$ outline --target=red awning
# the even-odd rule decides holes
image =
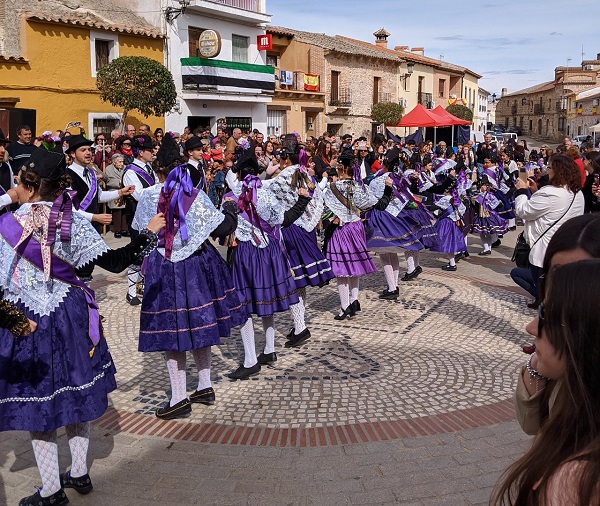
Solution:
[[[430,112],[419,103],[415,108],[401,118],[401,120],[397,123],[396,127],[428,127],[443,126],[439,124],[440,120],[437,116],[433,116]]]
[[[463,120],[453,115],[447,111],[440,105],[439,105],[428,113],[435,116],[439,119],[439,124],[435,126],[470,125],[472,123],[466,120]]]

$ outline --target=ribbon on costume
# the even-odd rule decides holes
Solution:
[[[97,192],[98,187],[97,178],[95,172],[91,169],[87,169],[91,179],[89,188],[88,192],[84,198],[79,205],[79,208],[86,211],[92,203]]]

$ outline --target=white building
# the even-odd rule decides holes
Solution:
[[[475,105],[474,115],[473,119],[474,131],[485,132],[489,129],[487,127],[488,117],[489,119],[488,108],[489,93],[484,89],[480,87],[478,90],[478,98]]]
[[[266,65],[266,51],[258,51],[258,37],[265,34],[265,27],[272,17],[265,12],[266,0],[156,0],[152,2],[143,2],[143,7],[139,8],[141,16],[151,3],[160,8],[162,29],[166,34],[165,64],[172,73],[177,89],[178,101],[173,111],[165,117],[166,130],[181,132],[188,125],[192,131],[197,127],[209,127],[215,134],[217,125],[225,123],[228,128],[257,129],[266,133],[267,123],[267,105],[274,95],[275,81],[273,68]]]

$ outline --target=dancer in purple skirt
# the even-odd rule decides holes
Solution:
[[[223,212],[216,209],[204,191],[198,186],[194,186],[189,167],[180,157],[178,148],[171,135],[166,133],[158,153],[155,168],[161,183],[143,190],[132,225],[134,229],[143,229],[157,209],[166,215],[167,225],[159,238],[159,248],[148,257],[145,267],[145,282],[140,319],[139,352],[164,352],[171,385],[171,399],[166,405],[156,410],[156,417],[163,419],[188,417],[192,410],[191,402],[210,405],[215,403],[215,392],[211,383],[211,346],[220,344],[220,337],[229,337],[231,328],[243,324],[248,316],[236,293],[230,273],[224,260],[210,242],[209,237],[224,237],[234,232],[237,225],[237,207],[233,201],[223,202]],[[192,354],[198,373],[198,388],[188,397],[186,387],[186,354],[189,350]]]
[[[495,209],[502,204],[490,191],[491,187],[485,174],[481,181],[480,188],[480,192],[474,199],[477,209],[472,228],[472,232],[479,235],[484,249],[478,255],[480,256],[491,255],[491,246],[494,241],[494,236],[505,234],[508,229],[507,222],[496,213]]]
[[[458,194],[458,190],[455,185],[453,188],[449,188],[446,194],[437,200],[436,205],[442,212],[438,217],[435,226],[440,240],[439,244],[430,249],[433,251],[448,254],[448,264],[442,267],[442,270],[449,271],[457,271],[455,256],[459,253],[465,251],[465,241],[462,232],[462,216],[467,209]]]
[[[338,180],[327,185],[324,196],[325,203],[335,216],[326,232],[325,253],[337,278],[338,290],[340,296],[341,308],[335,319],[342,320],[353,316],[360,310],[359,293],[359,277],[377,270],[367,250],[365,230],[361,220],[361,213],[372,208],[382,211],[386,209],[392,198],[392,179],[386,175],[383,197],[378,198],[363,184],[352,151],[346,151],[339,157],[337,169]]]
[[[306,188],[312,197],[304,212],[294,223],[282,228],[282,235],[300,299],[299,307],[305,312],[306,286],[320,287],[326,284],[335,277],[329,263],[318,246],[315,229],[323,212],[323,191],[310,174],[308,165],[308,157],[305,150],[299,147],[297,137],[293,134],[287,134],[282,144],[281,157],[281,164],[282,170],[277,177],[271,180],[268,186],[269,190],[275,195],[285,210],[291,209],[299,200],[298,188]],[[300,345],[310,337],[310,331],[306,328],[296,335],[296,331],[293,327],[288,335],[287,347],[295,347]],[[321,183],[324,187],[327,181]]]
[[[255,156],[248,149],[235,164],[240,184],[231,184],[232,191],[223,198],[236,200],[239,209],[238,226],[235,232],[235,246],[231,252],[233,268],[233,279],[239,299],[248,313],[261,317],[265,336],[265,347],[260,356],[256,355],[253,321],[250,315],[240,330],[244,349],[244,363],[227,376],[233,380],[244,379],[261,371],[261,364],[267,364],[276,360],[275,341],[274,313],[291,310],[295,326],[294,332],[297,337],[306,329],[303,308],[299,303],[299,298],[285,249],[282,243],[280,228],[289,226],[303,214],[310,199],[305,188],[298,188],[298,200],[287,212],[273,193],[264,186],[258,177],[259,167]]]
[[[165,225],[163,216],[154,216],[137,238],[128,245],[117,250],[110,250],[85,217],[72,207],[72,193],[67,190],[71,183],[62,154],[40,148],[34,152],[19,172],[16,190],[20,206],[14,213],[6,213],[0,217],[0,285],[4,288],[6,300],[14,304],[27,318],[35,323],[33,333],[16,338],[5,329],[0,330],[0,431],[23,430],[30,432],[35,456],[43,485],[35,494],[19,501],[20,506],[57,506],[69,503],[63,488],[72,488],[84,495],[93,489],[86,462],[89,440],[89,422],[102,416],[108,405],[108,393],[115,389],[115,367],[104,336],[94,292],[74,274],[74,269],[93,263],[112,272],[120,272],[154,248],[157,241],[156,233]],[[56,430],[65,426],[72,458],[71,471],[60,475]]]
[[[411,218],[407,206],[417,206],[416,202],[410,190],[408,181],[400,175],[389,172],[391,161],[384,158],[381,170],[376,173],[369,185],[369,189],[376,197],[381,198],[385,192],[387,178],[391,178],[393,182],[393,198],[385,210],[373,209],[367,213],[365,224],[368,250],[379,252],[385,277],[388,286],[378,298],[386,300],[396,300],[399,295],[398,281],[399,271],[398,249],[403,249],[407,260],[408,270],[405,276],[406,280],[416,278],[422,269],[418,264],[420,252],[424,247],[419,238],[420,228]]]

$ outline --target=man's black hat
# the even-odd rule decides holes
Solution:
[[[258,174],[260,170],[259,167],[258,162],[254,153],[252,150],[246,150],[242,155],[235,163],[236,172],[243,172],[253,174]]]
[[[72,135],[67,137],[68,148],[66,152],[71,152],[82,146],[91,146],[94,142],[81,135]]]
[[[163,138],[162,142],[156,156],[159,163],[162,167],[167,167],[171,165],[175,162],[179,162],[184,163],[180,154],[179,147],[170,133],[168,132]]]
[[[154,149],[154,143],[149,135],[135,135],[132,139],[132,148],[136,148],[141,150],[150,149]]]
[[[195,135],[191,137],[185,142],[184,147],[186,151],[188,151],[199,148],[202,148],[204,145],[199,137]]]
[[[66,164],[64,154],[38,148],[31,155],[21,168],[24,170],[31,171],[37,174],[40,178],[54,181],[60,178],[66,172]]]

